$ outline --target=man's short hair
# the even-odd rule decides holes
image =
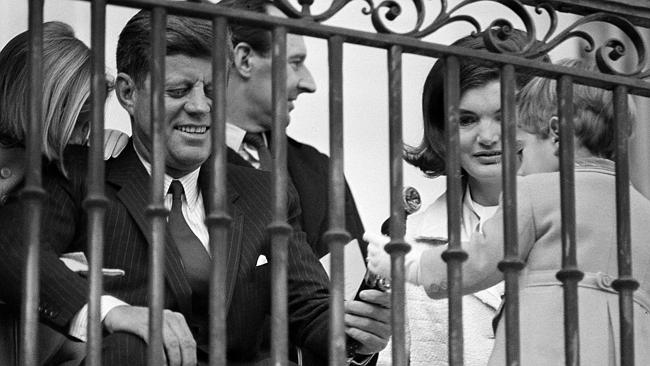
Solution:
[[[616,143],[615,136],[615,125],[613,105],[613,93],[609,90],[577,84],[573,85],[573,118],[577,142],[596,156],[611,159],[615,156]],[[558,114],[558,99],[555,79],[536,77],[523,88],[517,95],[518,114],[518,124],[521,129],[545,139],[549,137],[549,120]],[[578,59],[561,59],[557,64],[568,67],[583,69],[598,72],[597,67],[593,63]],[[627,112],[630,123],[634,123],[633,102],[630,100],[630,107]]]
[[[239,43],[244,42],[250,45],[253,50],[263,55],[268,55],[271,49],[271,35],[269,31],[265,29],[257,27],[239,24],[235,22],[230,22],[229,26],[230,30],[230,41],[233,48]],[[264,14],[267,13],[267,7],[274,4],[269,0],[223,0],[218,3],[218,6],[234,9],[246,10]]]
[[[147,10],[142,10],[130,19],[120,34],[117,47],[116,55],[117,71],[127,73],[138,86],[142,86],[150,70],[151,50],[151,12]],[[173,55],[181,54],[193,57],[205,57],[210,58],[214,37],[212,33],[212,25],[209,20],[172,15],[168,15],[166,27],[166,55]]]

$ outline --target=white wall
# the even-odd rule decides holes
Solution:
[[[380,224],[389,214],[388,189],[388,101],[386,57],[386,51],[351,45],[346,45],[344,52],[344,112],[345,134],[345,170],[367,229],[378,231]],[[288,133],[299,140],[312,144],[322,151],[328,152],[328,90],[327,45],[323,40],[307,39],[307,46],[309,50],[308,65],[311,69],[319,88],[315,94],[301,96],[294,111]],[[421,138],[422,128],[420,103],[423,81],[435,60],[406,54],[403,59],[403,102],[404,140],[411,144],[417,144]],[[78,36],[89,44],[90,9],[89,2],[70,0],[45,0],[45,20],[61,20],[74,26]],[[0,0],[0,47],[4,45],[11,37],[27,28],[27,2],[22,0]],[[115,71],[115,45],[119,31],[134,11],[130,9],[110,6],[107,13],[106,52],[108,69]],[[362,14],[365,3],[360,1],[351,3],[327,24],[372,31],[370,17]],[[409,166],[405,166],[405,184],[417,187],[426,203],[430,202],[444,190],[444,179],[431,180],[423,178],[419,172]],[[513,17],[509,10],[492,2],[485,2],[467,8],[468,13],[480,15],[476,17],[484,27],[497,17]],[[467,24],[449,26],[426,39],[432,42],[448,44],[472,30]],[[107,110],[107,125],[129,132],[128,119],[114,100]],[[403,21],[395,24],[401,32],[410,26],[407,19],[412,19],[414,10],[410,1],[403,1],[404,8]],[[555,51],[556,58],[576,56],[575,45],[568,44]],[[429,18],[438,12],[438,1],[426,2]],[[546,31],[545,20],[539,17],[538,38]],[[559,29],[568,21],[570,17],[563,17]],[[331,2],[315,2],[323,8]],[[515,21],[514,25],[521,28],[522,24]]]

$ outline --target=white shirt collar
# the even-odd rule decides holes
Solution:
[[[235,125],[230,123],[226,123],[226,143],[228,147],[237,152],[238,152],[242,149],[243,141],[245,135],[247,131],[246,131],[239,127]]]
[[[200,171],[200,167],[180,178],[174,178],[165,173],[164,178],[164,191],[166,195],[172,182],[175,179],[180,181],[183,187],[186,199],[188,205],[194,205],[199,198],[198,179]],[[151,175],[152,168],[150,163],[143,158],[136,148],[135,150],[138,157],[149,175]]]
[[[240,127],[230,123],[226,123],[226,143],[228,147],[236,151],[240,151],[246,144],[243,142],[246,133],[248,132]],[[268,142],[267,138],[266,133],[262,133],[262,135],[265,145],[268,146]]]
[[[256,168],[260,169],[260,161],[259,154],[256,147],[249,144],[243,141],[247,131],[238,126],[230,123],[226,123],[226,143],[228,147],[238,153],[243,158]],[[262,133],[265,145],[268,146],[268,142],[265,134]]]

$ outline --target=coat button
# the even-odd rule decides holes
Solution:
[[[0,169],[0,177],[3,179],[7,179],[12,176],[13,173],[11,169],[6,167],[4,167]]]
[[[606,274],[602,276],[602,286],[606,288],[611,288],[614,280],[612,277]]]

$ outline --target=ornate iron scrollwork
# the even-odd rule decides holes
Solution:
[[[627,20],[619,16],[615,16],[605,13],[597,13],[585,16],[579,19],[551,39],[549,39],[556,27],[556,14],[554,10],[548,13],[552,16],[552,26],[545,37],[542,45],[526,56],[536,56],[550,51],[562,43],[570,38],[580,38],[586,42],[585,52],[593,52],[595,48],[595,57],[597,65],[601,72],[624,76],[634,76],[643,77],[642,71],[646,68],[646,48],[642,37],[638,30]],[[635,66],[632,71],[626,73],[617,70],[611,65],[611,61],[615,61],[623,57],[628,56],[625,43],[618,39],[612,38],[605,41],[597,49],[595,46],[595,41],[591,35],[584,31],[577,29],[587,23],[603,22],[615,26],[623,32],[630,40],[637,54],[637,61]]]
[[[639,78],[650,77],[650,70],[646,70],[646,47],[639,31],[625,18],[607,13],[596,13],[581,17],[572,24],[556,34],[558,23],[557,10],[549,3],[541,3],[534,7],[534,11],[538,14],[546,13],[549,18],[549,27],[543,38],[538,43],[535,24],[528,9],[518,0],[463,0],[451,8],[447,0],[440,0],[440,11],[430,24],[425,25],[426,11],[424,0],[411,0],[402,2],[412,4],[415,10],[415,22],[409,30],[400,32],[392,30],[388,23],[396,20],[402,13],[402,5],[396,0],[358,0],[366,3],[361,13],[370,16],[373,27],[379,33],[391,34],[421,39],[452,23],[465,22],[472,28],[471,32],[475,34],[487,29],[499,29],[493,32],[485,32],[485,43],[491,51],[529,58],[535,58],[554,49],[571,38],[579,38],[586,42],[585,52],[595,52],[596,62],[600,70],[605,73]],[[481,29],[480,23],[471,15],[459,14],[460,10],[478,2],[490,2],[499,4],[508,8],[521,20],[529,37],[529,41],[524,49],[515,53],[500,46],[513,28],[511,21],[501,18],[493,20],[485,29]],[[631,57],[624,42],[617,38],[608,39],[597,47],[594,38],[586,31],[578,29],[586,24],[598,22],[607,23],[621,30],[629,40],[636,54],[636,63],[631,72],[618,71],[611,63],[623,57]],[[329,8],[320,14],[312,14],[313,0],[297,0],[301,8],[297,9],[287,0],[273,0],[276,6],[290,17],[320,22],[331,18],[353,0],[333,0]]]
[[[333,0],[329,8],[323,13],[316,15],[312,14],[311,7],[315,0],[298,0],[298,4],[301,6],[301,10],[297,10],[288,0],[272,0],[274,4],[288,16],[294,18],[300,18],[320,22],[327,20],[337,13],[338,13],[343,7],[354,0]]]

